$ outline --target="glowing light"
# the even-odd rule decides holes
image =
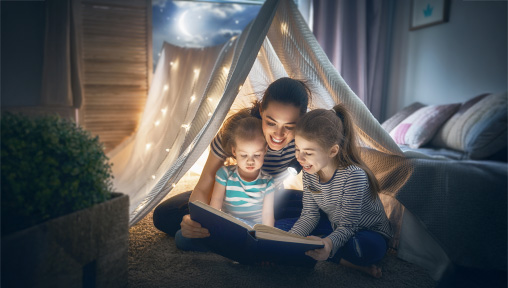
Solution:
[[[209,111],[208,116],[212,116],[212,112],[210,112]]]
[[[208,101],[212,102],[214,99],[211,97],[206,98],[208,99]]]
[[[166,152],[167,152],[171,151],[170,150],[168,147],[166,150],[165,148]]]
[[[151,176],[153,180],[154,179],[157,177],[154,175]]]
[[[197,74],[199,74],[199,69],[194,69],[194,73]]]
[[[226,73],[226,76],[229,72],[229,68],[225,67],[223,69],[225,75]]]
[[[160,123],[160,121],[158,120],[153,124],[156,126],[158,126]]]
[[[174,64],[174,62],[172,60],[170,63],[170,66],[173,66]]]
[[[191,99],[191,103],[193,103],[194,102],[196,98],[195,95],[192,95],[190,99]]]
[[[240,85],[238,91],[242,91],[240,90],[244,87],[241,85]]]
[[[175,182],[174,184],[173,182],[172,187],[175,188],[176,186]]]
[[[192,125],[189,124],[184,124],[180,127],[185,128],[186,131],[188,132],[190,130],[190,126]]]
[[[168,84],[164,85],[164,86],[163,90],[166,91],[169,89],[169,85]]]
[[[153,144],[149,143],[147,144],[146,145],[146,150],[148,151],[151,147],[151,145]]]
[[[235,24],[239,24],[239,21],[237,20],[235,20]]]
[[[162,114],[165,115],[167,112],[167,108],[162,108],[164,109],[161,109]]]
[[[283,34],[287,34],[288,32],[288,27],[287,23],[282,23],[281,26],[281,30]]]

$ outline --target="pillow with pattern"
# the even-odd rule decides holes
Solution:
[[[437,131],[443,124],[446,121],[458,110],[461,104],[456,102],[455,104],[439,105],[432,105],[423,107],[414,112],[400,123],[389,133],[396,143],[406,145],[414,149],[422,146],[429,142]]]

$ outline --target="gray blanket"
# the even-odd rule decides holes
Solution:
[[[423,222],[429,232],[445,250],[453,263],[468,267],[507,270],[507,206],[508,168],[507,163],[488,161],[458,160],[449,160],[442,158],[433,158],[411,152],[406,152],[407,157],[380,155],[380,152],[369,150],[367,160],[371,159],[369,165],[380,179],[383,193],[393,196]]]

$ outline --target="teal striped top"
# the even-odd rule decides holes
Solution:
[[[269,174],[262,170],[254,181],[249,182],[245,181],[239,176],[237,165],[221,167],[216,174],[216,182],[226,187],[225,200],[224,198],[222,209],[223,211],[243,220],[246,220],[251,223],[262,223],[262,212],[264,196],[274,192],[273,178]]]

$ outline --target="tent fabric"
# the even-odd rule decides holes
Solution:
[[[506,166],[473,161],[467,162],[438,159],[412,152],[404,153],[400,149],[344,81],[323,52],[292,0],[267,0],[261,9],[258,16],[241,34],[224,45],[204,48],[182,48],[165,43],[151,85],[144,113],[137,131],[132,137],[108,154],[113,164],[115,189],[130,196],[130,226],[139,221],[160,202],[206,150],[228,114],[250,105],[253,99],[259,98],[268,85],[278,78],[287,76],[307,81],[313,94],[311,108],[331,108],[337,103],[342,103],[350,110],[363,148],[362,157],[379,180],[386,209],[393,209],[388,213],[396,234],[401,222],[403,209],[409,209],[423,224],[454,262],[471,267],[506,269]],[[487,210],[494,219],[485,218]]]

